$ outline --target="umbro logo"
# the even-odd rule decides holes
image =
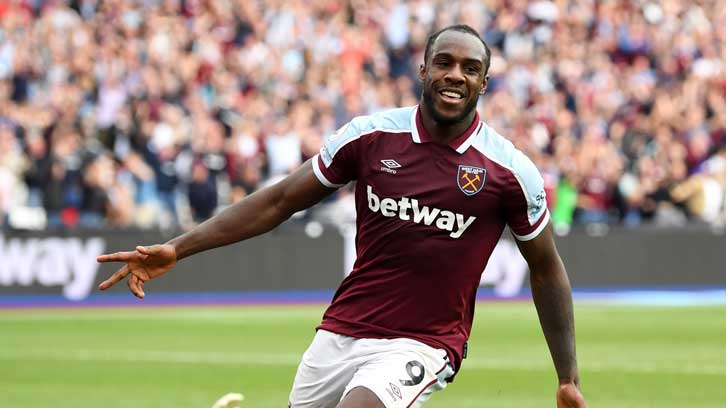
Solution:
[[[385,167],[382,166],[380,169],[382,171],[393,174],[396,174],[396,170],[393,169],[401,168],[403,166],[400,164],[392,159],[385,159],[380,161]]]
[[[402,167],[399,163],[394,160],[390,159],[384,159],[386,160],[381,160],[382,165],[383,164],[387,167],[393,169]]]
[[[394,402],[398,400],[402,400],[403,398],[402,392],[401,392],[400,388],[392,383],[389,383],[389,388],[386,388],[386,390],[391,397]]]

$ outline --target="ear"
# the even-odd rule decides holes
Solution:
[[[426,69],[425,64],[420,64],[418,72],[418,77],[420,81],[424,82],[426,73]]]
[[[485,93],[488,83],[489,78],[490,77],[486,76],[483,81],[480,87],[479,94],[482,95]]]

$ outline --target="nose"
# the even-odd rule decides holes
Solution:
[[[450,69],[446,73],[444,79],[452,83],[462,83],[466,80],[463,72],[463,68],[460,64],[456,63],[457,64],[452,64]]]

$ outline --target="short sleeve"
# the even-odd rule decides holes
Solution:
[[[549,213],[546,203],[546,198],[543,179],[532,161],[520,152],[517,152],[513,160],[512,173],[505,191],[507,195],[505,202],[506,221],[515,238],[521,241],[527,241],[536,237],[546,226],[549,221]]]
[[[351,121],[339,129],[334,133],[324,138],[323,145],[320,150],[319,154],[313,157],[313,167],[315,175],[323,185],[332,188],[338,188],[357,178],[358,139],[360,138],[360,133],[357,126]]]

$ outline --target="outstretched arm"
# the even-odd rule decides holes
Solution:
[[[175,248],[178,260],[202,251],[234,243],[268,232],[289,218],[294,213],[312,206],[333,192],[334,190],[323,186],[314,174],[311,162],[308,161],[296,171],[278,183],[258,191],[226,209],[188,232],[167,242]]]
[[[132,293],[140,298],[144,297],[143,286],[146,281],[166,273],[180,260],[196,253],[247,239],[265,233],[276,227],[296,212],[314,205],[334,191],[320,183],[314,174],[312,164],[308,161],[296,171],[278,183],[258,191],[226,209],[184,234],[174,238],[165,244],[140,247],[133,251],[98,256],[98,262],[122,262],[126,264],[98,287],[102,290],[107,289],[131,274],[127,283]]]
[[[579,378],[576,357],[574,322],[571,289],[568,277],[564,266],[555,246],[551,223],[535,238],[529,241],[517,241],[519,248],[530,267],[530,281],[533,299],[537,310],[541,326],[549,348],[559,380],[559,386],[557,394],[557,408],[582,408],[586,407],[584,399],[579,390]]]

